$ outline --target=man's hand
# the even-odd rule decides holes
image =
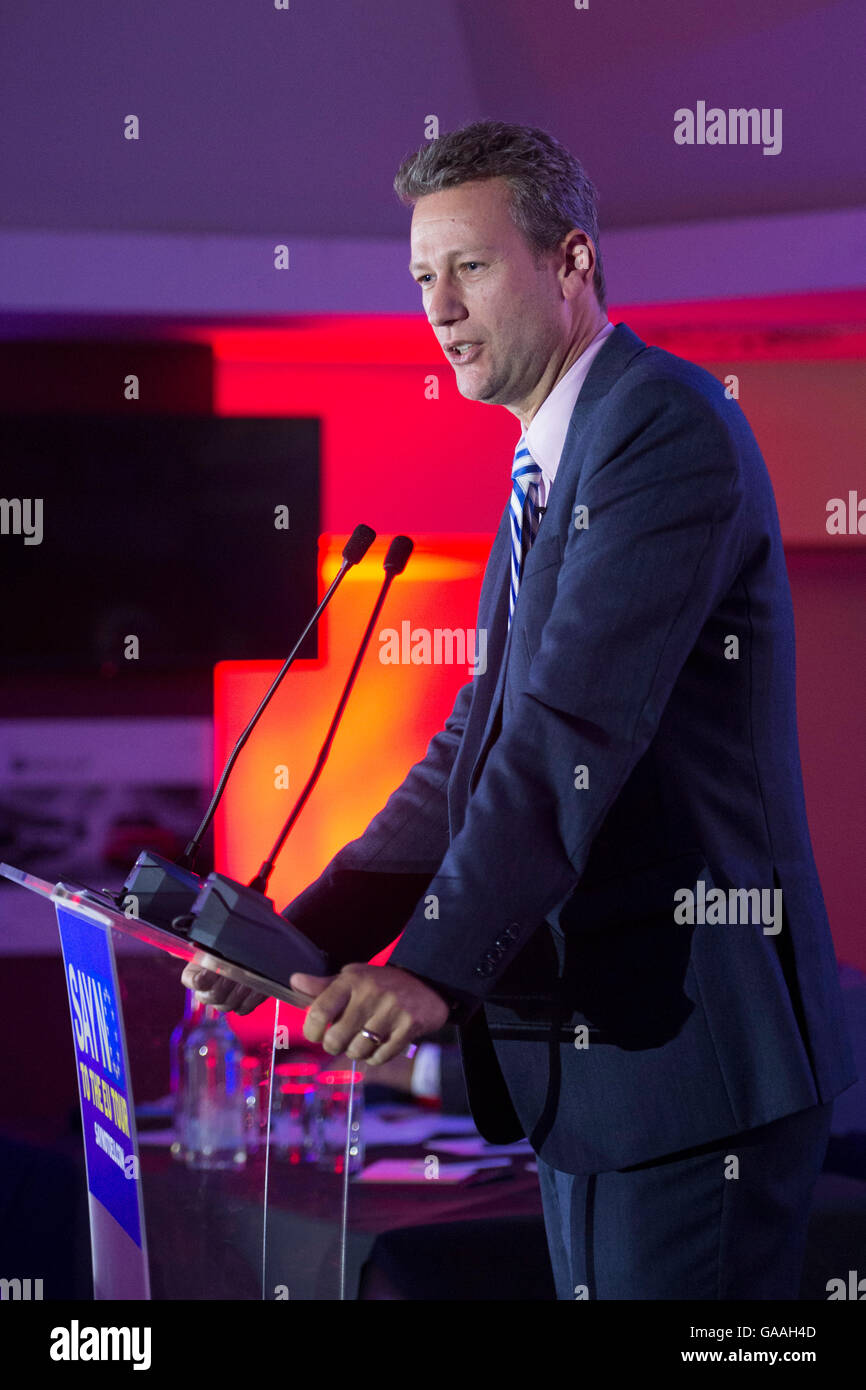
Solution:
[[[184,969],[181,978],[182,983],[189,989],[195,991],[198,1002],[214,1007],[224,1012],[234,1012],[242,1015],[250,1013],[268,997],[254,991],[249,987],[241,985],[189,962]]]
[[[448,1004],[434,990],[400,967],[357,964],[346,965],[336,977],[318,977],[301,973],[292,974],[290,981],[291,988],[315,997],[305,1016],[303,1032],[307,1041],[320,1043],[326,1052],[378,1065],[398,1056],[416,1038],[436,1031],[446,1023],[450,1012]],[[361,1035],[365,1028],[380,1037],[380,1043]]]

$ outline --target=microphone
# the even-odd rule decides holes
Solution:
[[[375,538],[376,532],[364,524],[358,524],[343,549],[340,569],[282,666],[267,692],[237,741],[224,767],[214,794],[199,827],[181,855],[174,863],[150,851],[141,852],[115,901],[119,907],[124,907],[130,895],[134,895],[137,904],[135,915],[171,931],[175,917],[188,912],[201,887],[202,880],[193,870],[204,837],[212,821],[238,757],[243,748],[293,663],[304,640],[318,621],[349,569],[362,559]]]
[[[262,864],[257,875],[250,883],[250,888],[264,894],[274,867],[276,859],[318,780],[323,770],[377,620],[393,579],[404,571],[414,544],[407,536],[397,536],[391,543],[382,565],[386,575],[330,726],[313,770],[268,857]]]
[[[266,891],[277,858],[322,773],[359,670],[391,583],[405,568],[414,546],[410,538],[400,535],[392,541],[382,565],[386,574],[329,728],[312,771],[271,850],[256,875],[247,886],[214,871],[207,878],[189,910],[189,917],[174,925],[188,931],[189,940],[236,963],[290,987],[290,976],[297,971],[319,975],[332,973],[327,956],[286,919],[278,914]]]
[[[412,540],[406,536],[398,535],[391,543],[382,565],[390,578],[383,587],[377,607],[374,611],[374,620],[380,610],[392,578],[403,572],[414,547]]]

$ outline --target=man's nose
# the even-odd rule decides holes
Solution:
[[[433,327],[443,327],[466,318],[468,313],[454,287],[441,279],[431,290],[426,308],[428,320]]]

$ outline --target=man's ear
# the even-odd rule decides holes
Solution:
[[[572,229],[561,244],[563,255],[560,271],[561,286],[566,297],[573,298],[581,291],[586,273],[591,271],[593,264],[593,251],[592,244],[586,234],[579,229]]]

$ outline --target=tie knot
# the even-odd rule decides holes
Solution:
[[[525,497],[531,485],[540,483],[541,477],[541,470],[529,451],[524,435],[522,434],[515,450],[511,476],[514,483]]]

